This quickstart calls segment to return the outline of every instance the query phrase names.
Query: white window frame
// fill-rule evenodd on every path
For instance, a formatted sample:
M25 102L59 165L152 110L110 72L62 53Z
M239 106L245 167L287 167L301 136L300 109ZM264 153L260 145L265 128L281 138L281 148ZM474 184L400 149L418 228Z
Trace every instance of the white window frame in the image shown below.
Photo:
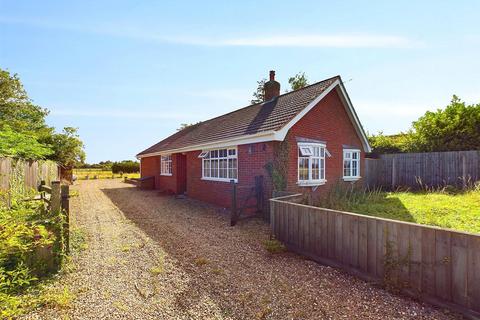
M297 154L298 158L297 165L297 184L300 186L316 186L325 184L327 182L326 177L326 159L328 152L326 148L326 144L321 143L301 142L297 142ZM300 179L300 164L303 159L308 159L308 179L306 180ZM318 160L319 166L319 179L313 179L312 176L313 171L312 168L313 160ZM314 147L319 147L319 156L314 155ZM323 178L322 175L322 162L323 164ZM308 153L304 151L309 150Z
M235 145L235 147L229 147L214 149L202 150L198 157L202 159L202 180L215 181L224 182L228 182L232 181L238 182L238 168L239 164L238 157L238 149ZM220 177L220 160L226 160L226 173L227 177ZM235 177L230 177L230 171L233 168L229 166L230 160L236 160ZM217 176L215 177L212 176L213 171L212 164L212 160L217 162L216 172ZM208 169L210 173L210 176L205 176L206 169L205 165L208 161ZM224 151L222 150L226 150L226 156L220 156L220 151ZM213 152L219 155L217 157L212 157ZM234 155L230 154L234 152Z
M173 174L173 168L172 155L170 154L165 154L160 156L160 175L163 176L172 176Z
M343 180L346 181L355 181L360 179L361 177L360 173L361 163L361 150L359 149L343 149L343 155L342 168ZM350 162L350 171L349 175L345 175L345 164L346 160ZM357 174L355 175L352 174L353 166L354 161L355 163L356 161ZM357 154L357 158L355 159L354 160L353 153Z

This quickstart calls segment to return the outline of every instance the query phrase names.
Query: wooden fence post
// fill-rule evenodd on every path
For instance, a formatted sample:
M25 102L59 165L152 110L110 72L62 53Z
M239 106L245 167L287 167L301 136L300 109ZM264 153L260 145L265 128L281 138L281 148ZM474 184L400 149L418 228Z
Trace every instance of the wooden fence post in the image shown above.
M231 193L232 191L231 198L232 201L231 206L231 226L235 226L235 225L237 221L237 186L234 180L231 180L231 187L232 185Z
M61 204L62 212L64 216L63 231L65 250L68 255L70 251L69 230L69 218L70 214L69 203L69 185L62 185L61 188Z
M392 158L392 176L391 180L392 184L392 189L395 189L396 181L396 160L395 156L393 157Z
M264 210L264 203L263 184L263 176L256 176L255 179L255 189L257 204L257 211L259 212L263 212Z
M51 190L51 197L50 201L51 211L54 214L59 214L61 209L61 198L60 181L52 181Z

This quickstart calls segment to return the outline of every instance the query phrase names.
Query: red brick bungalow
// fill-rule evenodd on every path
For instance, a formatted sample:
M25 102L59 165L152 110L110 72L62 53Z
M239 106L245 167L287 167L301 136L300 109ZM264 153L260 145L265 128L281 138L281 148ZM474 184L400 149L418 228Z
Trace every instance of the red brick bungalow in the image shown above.
M181 194L224 207L229 207L231 202L231 187L229 181L234 180L240 186L254 185L255 176L264 175L265 198L271 197L273 188L296 192L311 192L319 196L336 183L350 183L361 179L364 165L365 152L370 152L370 147L363 129L353 107L340 77L336 76L294 91L280 95L280 84L274 80L275 72L270 71L270 80L265 85L265 102L252 105L200 123L179 131L138 154L141 164L141 177L155 177L155 189Z

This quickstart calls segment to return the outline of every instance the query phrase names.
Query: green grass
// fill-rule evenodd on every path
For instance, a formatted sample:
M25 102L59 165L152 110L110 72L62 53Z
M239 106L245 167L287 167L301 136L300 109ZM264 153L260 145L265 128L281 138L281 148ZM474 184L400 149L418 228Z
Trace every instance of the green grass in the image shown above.
M461 193L429 192L378 192L373 196L354 201L344 201L344 204L339 207L334 205L330 207L347 211L379 217L447 228L469 232L480 233L480 190Z
M108 170L94 169L74 169L72 174L76 175L78 180L86 180L88 175L88 179L104 179L121 178L125 177L132 178L139 178L141 174L137 173L126 173L122 175L120 174L114 174L110 171Z

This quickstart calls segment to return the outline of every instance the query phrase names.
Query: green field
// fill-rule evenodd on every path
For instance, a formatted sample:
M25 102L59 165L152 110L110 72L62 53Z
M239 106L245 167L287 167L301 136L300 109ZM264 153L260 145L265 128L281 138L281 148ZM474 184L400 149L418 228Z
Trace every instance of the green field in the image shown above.
M141 174L137 173L131 173L117 174L119 173L113 174L111 171L98 169L74 169L72 173L76 176L78 180L101 179L115 179L127 177L130 178L139 178Z
M329 205L336 209L385 218L429 225L469 232L480 233L480 190L475 191L461 192L451 194L444 192L382 192L358 201L344 201L342 205ZM338 200L334 203L340 203Z

